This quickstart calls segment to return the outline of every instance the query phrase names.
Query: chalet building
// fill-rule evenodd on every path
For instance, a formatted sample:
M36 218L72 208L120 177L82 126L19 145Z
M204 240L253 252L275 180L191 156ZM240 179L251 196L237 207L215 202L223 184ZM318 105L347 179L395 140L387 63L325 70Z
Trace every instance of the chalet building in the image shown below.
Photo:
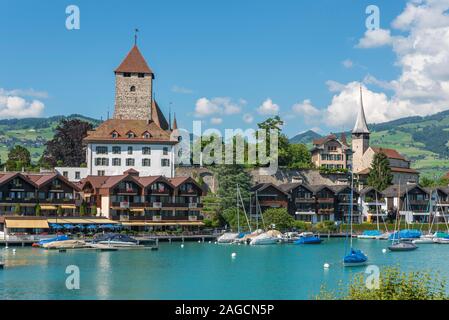
M410 167L410 161L394 149L375 147L370 146L370 132L368 128L363 105L362 92L360 88L360 107L355 125L352 131L352 166L354 173L358 175L362 183L368 176L373 158L376 153L382 153L386 155L388 159L390 168L393 176L393 184L406 183L418 183L419 179L419 172Z
M434 189L426 188L426 189L431 196L433 212L437 213L436 214L436 222L449 222L449 187L439 187Z
M432 209L431 207L430 196L429 192L425 189L416 184L409 184L405 185L392 185L382 192L382 193L386 200L386 209L391 212L391 211L395 212L399 211L403 219L409 222L429 222L429 216Z
M167 178L161 175L157 176L140 176L138 171L131 169L118 176L89 176L81 181L81 188L86 201L91 207L95 204L103 216L116 221L120 221L123 225L133 227L160 226L174 226L178 225L193 226L203 226L201 211L202 206L201 199L204 190L193 178L185 177Z
M323 138L313 140L314 147L311 151L311 156L312 162L315 166L319 168L334 169L347 169L350 167L351 155L351 150L349 145L347 145L346 139L344 132L339 140L336 135L329 135Z
M40 209L40 215L45 216L56 216L59 212L59 215L64 216L72 215L78 212L79 206L81 203L78 186L70 182L62 176L56 173L40 174L36 174L17 172L6 172L0 174L0 216L35 216L38 206Z
M361 212L363 221L370 222L381 222L385 221L388 217L388 210L386 200L382 192L377 191L371 187L364 187L360 192L360 200Z
M298 220L314 223L325 221L335 221L348 222L351 207L350 194L350 188L347 186L331 186L321 185L313 186L300 183L288 183L278 187L289 194L288 211ZM357 223L361 221L361 216L359 212L358 203L359 194L354 191L352 205L352 210L353 221Z
M268 209L273 208L288 208L289 194L277 186L271 183L261 183L252 187L250 190L252 196L251 199L251 205L250 212L253 216Z

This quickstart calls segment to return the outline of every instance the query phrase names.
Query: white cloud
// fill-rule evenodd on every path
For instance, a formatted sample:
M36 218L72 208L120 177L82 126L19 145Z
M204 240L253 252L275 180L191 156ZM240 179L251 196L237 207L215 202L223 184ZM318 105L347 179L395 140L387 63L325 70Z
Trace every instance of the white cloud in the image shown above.
M0 89L0 118L15 118L36 117L40 116L45 108L44 103L38 100L29 101L16 94L21 92L24 96L25 91L15 90L7 91L1 88ZM32 93L30 90L28 93ZM12 94L15 93L16 95Z
M251 123L254 121L254 117L251 114L247 113L243 115L243 121L247 123Z
M32 88L28 89L18 89L8 90L1 88L0 89L0 96L23 96L44 99L48 98L48 93L44 91L39 91Z
M417 115L424 116L449 109L449 14L449 0L410 0L402 13L393 20L392 27L401 31L399 36L391 36L391 30L382 29L375 32L367 32L359 42L358 47L363 48L371 48L389 44L396 56L396 65L401 69L398 78L388 81L380 80L372 75L368 75L363 79L364 84L376 87L371 90L364 86L363 95L365 111L368 122L373 123L388 121L403 117ZM329 127L340 128L353 126L360 101L359 82L351 82L343 84L331 80L326 82L330 91L335 93L329 105L321 111L321 121Z
M279 113L280 108L278 104L273 103L272 99L268 98L258 107L257 111L262 115L275 115Z
M195 108L195 116L200 117L205 117L215 115L217 114L222 115L231 115L240 113L243 107L246 103L246 100L241 99L237 102L232 101L232 99L228 97L217 97L210 99L204 97L197 100Z
M379 47L390 44L392 43L393 39L390 33L390 30L380 29L377 29L373 30L367 30L365 33L364 37L359 40L359 42L356 47L361 48L372 48Z
M171 91L175 93L184 94L192 94L193 92L193 90L180 86L176 85L174 85L173 87L172 85Z
M223 119L222 118L214 117L210 119L211 124L213 124L217 125L222 123L223 121Z
M347 60L342 61L342 65L346 68L348 68L348 69L353 67L354 65L353 61L349 59L345 59Z
M312 120L315 121L319 119L321 115L321 111L317 108L313 106L310 100L306 99L301 103L293 104L292 109L294 113L305 117L307 121L308 120Z

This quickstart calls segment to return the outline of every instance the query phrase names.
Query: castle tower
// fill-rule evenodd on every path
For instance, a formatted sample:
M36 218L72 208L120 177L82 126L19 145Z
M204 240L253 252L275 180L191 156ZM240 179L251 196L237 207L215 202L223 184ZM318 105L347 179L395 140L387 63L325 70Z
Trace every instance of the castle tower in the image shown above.
M353 172L358 172L364 169L366 166L363 160L363 156L369 147L369 139L370 133L367 124L364 111L363 102L362 92L362 88L360 86L360 106L356 122L353 130L352 131L352 149L353 153L352 158L352 164Z
M152 120L152 104L153 94L152 96L154 74L135 44L126 57L115 71L115 102L114 119Z

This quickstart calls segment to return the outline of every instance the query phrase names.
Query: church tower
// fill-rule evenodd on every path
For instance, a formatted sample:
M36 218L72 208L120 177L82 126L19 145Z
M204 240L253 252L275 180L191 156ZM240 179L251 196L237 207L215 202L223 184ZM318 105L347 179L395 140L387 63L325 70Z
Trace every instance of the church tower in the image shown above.
M353 172L357 173L362 170L371 164L366 164L364 162L364 155L369 147L369 141L370 133L367 124L364 111L362 92L362 88L360 86L360 106L356 122L353 130L352 131L352 149L353 153L352 158L352 164Z
M146 62L136 45L135 44L126 57L115 71L115 106L114 119L137 120L152 120L152 113L151 115L153 94L152 95L154 74Z

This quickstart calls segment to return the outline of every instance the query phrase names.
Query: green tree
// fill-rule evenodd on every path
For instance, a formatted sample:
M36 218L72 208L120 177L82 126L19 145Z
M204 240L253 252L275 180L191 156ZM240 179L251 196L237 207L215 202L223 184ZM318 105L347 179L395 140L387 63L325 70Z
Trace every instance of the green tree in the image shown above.
M41 210L41 206L38 204L36 204L35 209L35 215L39 217L40 216L42 215Z
M210 193L203 197L202 200L203 207L202 212L205 217L204 223L206 224L206 219L208 220L207 222L210 223L209 227L217 227L221 225L224 225L225 221L221 214L221 199L214 194Z
M282 231L290 229L294 226L294 218L288 213L287 209L283 208L272 208L265 210L263 213L263 218L264 222L267 227L273 225L274 225L276 229Z
M307 147L303 144L289 144L288 151L288 167L292 169L305 169L310 168L312 167L311 154Z
M23 168L28 168L31 164L31 157L30 153L26 148L19 145L17 145L10 149L8 155L8 159L5 164L8 171L19 171Z
M235 206L233 207L229 207L224 210L223 211L223 219L225 220L226 224L230 226L233 231L238 231L238 226L240 226L240 231L249 231L247 219L242 208L239 208L238 212L238 216L237 214L237 210Z
M14 208L14 214L19 215L21 214L21 205L18 203L17 203Z
M391 173L391 170L389 166L389 161L387 157L384 153L380 152L374 155L371 165L370 172L368 176L367 182L369 186L373 187L376 191L382 191L386 189L392 183L393 177Z
M97 214L97 208L96 204L93 204L91 207L91 215L96 216Z
M57 216L59 217L63 216L63 211L62 206L58 206L57 209Z
M41 158L40 163L46 166L64 165L65 166L80 166L81 164L86 162L86 151L85 153L86 146L83 142L83 140L86 136L88 131L93 129L93 125L90 123L76 119L65 120L64 118L60 123L55 130L55 134L52 140L48 141L46 144L46 148ZM59 164L58 161L62 161Z
M437 275L432 275L427 272L414 271L410 272L403 272L397 267L388 267L380 271L379 288L369 288L366 284L366 280L363 274L358 274L352 279L347 288L340 287L336 292L331 292L323 288L317 299L373 300L444 300L448 299L446 291L446 281Z
M85 216L87 211L87 205L85 201L83 201L80 206L79 208L79 212L80 216Z
M247 203L249 199L251 184L251 177L248 172L242 165L220 165L215 167L214 167L213 171L215 176L217 177L218 185L217 195L221 200L221 209L236 207L237 184L240 190L241 196L244 202Z

